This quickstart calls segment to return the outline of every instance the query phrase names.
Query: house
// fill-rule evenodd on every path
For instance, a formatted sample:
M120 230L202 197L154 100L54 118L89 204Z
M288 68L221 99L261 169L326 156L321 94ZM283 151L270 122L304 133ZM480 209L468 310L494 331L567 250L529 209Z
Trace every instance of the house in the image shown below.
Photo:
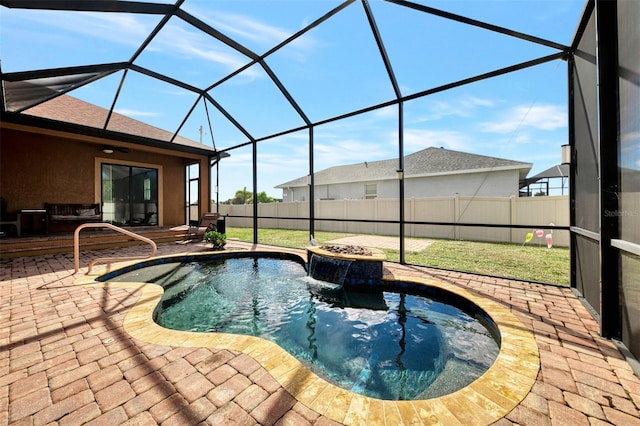
M418 198L459 195L464 196L490 196L501 197L518 196L520 183L527 175L533 164L457 151L442 148L430 147L406 156L404 162L405 198ZM398 159L384 160L336 166L316 172L314 177L315 189L314 195L316 199L349 199L398 198ZM283 202L309 201L308 178L304 176L275 186L283 190Z
M557 164L531 177L524 179L521 183L520 196L551 195L568 195L569 191L569 164Z
M160 129L113 112L108 119L108 110L67 95L60 95L26 110L19 115L6 113L0 123L0 193L6 204L6 214L15 215L22 212L23 222L26 214L42 212L46 204L100 204L103 221L124 226L177 226L198 218L200 212L209 211L209 174L211 161L220 157L215 149ZM190 188L198 188L191 194L186 193L186 176L191 178ZM23 234L29 234L29 223L22 223ZM61 225L57 231L70 231L74 227Z

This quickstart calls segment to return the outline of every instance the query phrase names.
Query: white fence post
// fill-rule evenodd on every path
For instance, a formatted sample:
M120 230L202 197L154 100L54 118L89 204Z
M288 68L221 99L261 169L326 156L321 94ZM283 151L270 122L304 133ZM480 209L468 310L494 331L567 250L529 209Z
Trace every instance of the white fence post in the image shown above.
M517 223L517 214L518 206L516 202L515 203L516 198L512 196L510 202L510 224L513 225ZM511 228L510 231L511 236L510 239L512 243L515 243L517 239L518 231L517 229Z
M456 193L456 194L454 198L454 217L452 221L452 222L457 223L459 222L460 217L461 213L460 212L460 198L459 194ZM454 225L454 239L458 240L460 237L459 233L459 229L458 227Z

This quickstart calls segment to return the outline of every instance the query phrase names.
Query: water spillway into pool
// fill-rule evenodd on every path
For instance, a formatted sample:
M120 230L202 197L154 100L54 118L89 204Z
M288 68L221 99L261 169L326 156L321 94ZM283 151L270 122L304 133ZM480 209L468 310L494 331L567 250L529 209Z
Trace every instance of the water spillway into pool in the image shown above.
M389 400L427 399L454 392L478 378L491 366L499 352L499 333L489 316L477 306L461 297L437 288L405 282L380 281L379 285L354 286L321 281L309 276L306 263L296 256L246 252L242 254L201 256L165 259L162 263L144 263L134 268L105 276L103 280L154 283L164 287L164 295L154 314L155 321L163 327L178 330L252 335L273 341L295 357L318 376L344 389L367 396Z
M307 247L308 269L308 275L318 280L335 284L361 288L381 286L383 277L383 261L385 257L383 251L356 246L347 245L343 246L331 245L321 247L313 246Z

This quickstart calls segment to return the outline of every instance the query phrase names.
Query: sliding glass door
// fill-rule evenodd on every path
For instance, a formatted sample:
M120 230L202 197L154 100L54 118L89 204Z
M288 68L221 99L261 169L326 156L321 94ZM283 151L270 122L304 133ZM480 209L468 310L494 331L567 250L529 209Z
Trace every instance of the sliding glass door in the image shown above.
M150 226L158 224L158 169L103 163L101 172L102 180L102 196L103 218L106 222L121 226Z

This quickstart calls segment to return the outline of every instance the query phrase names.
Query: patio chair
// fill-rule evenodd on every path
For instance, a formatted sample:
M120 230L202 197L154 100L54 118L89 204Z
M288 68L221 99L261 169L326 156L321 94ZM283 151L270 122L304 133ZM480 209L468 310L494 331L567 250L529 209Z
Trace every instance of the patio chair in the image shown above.
M184 238L185 242L197 239L203 240L202 239L205 233L211 231L217 231L217 222L220 216L218 213L209 212L202 215L202 216L197 226L189 226L185 234Z

